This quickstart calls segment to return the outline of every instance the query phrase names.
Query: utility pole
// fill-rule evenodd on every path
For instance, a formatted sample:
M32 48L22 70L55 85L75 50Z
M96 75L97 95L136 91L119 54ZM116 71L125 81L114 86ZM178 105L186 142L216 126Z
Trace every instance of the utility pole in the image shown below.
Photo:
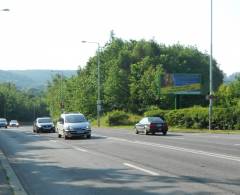
M100 46L99 42L92 42L86 41L82 41L82 43L90 43L97 44L98 48L97 49L97 124L99 128L100 126L100 113L102 109L101 100L101 88L100 73Z
M212 115L213 99L213 89L212 72L212 47L213 49L212 42L212 30L213 32L212 25L212 19L213 13L212 15L213 9L213 0L211 0L210 15L211 20L210 23L210 58L209 75L209 130L211 130Z

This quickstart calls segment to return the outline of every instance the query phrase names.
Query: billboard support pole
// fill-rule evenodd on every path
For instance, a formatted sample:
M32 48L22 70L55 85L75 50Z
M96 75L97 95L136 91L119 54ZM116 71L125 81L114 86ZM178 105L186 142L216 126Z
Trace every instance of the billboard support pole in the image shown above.
M179 109L180 95L179 94L175 94L175 110L178 109Z

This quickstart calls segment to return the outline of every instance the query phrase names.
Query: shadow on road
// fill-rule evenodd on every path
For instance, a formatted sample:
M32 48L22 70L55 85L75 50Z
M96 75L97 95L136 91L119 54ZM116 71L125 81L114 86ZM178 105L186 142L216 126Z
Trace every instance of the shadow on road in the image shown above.
M9 153L8 157L21 160L10 161L25 188L29 194L50 195L54 194L59 195L64 195L69 194L74 195L78 195L82 194L87 195L150 195L172 195L179 194L190 195L210 194L206 189L206 191L190 192L186 189L180 188L180 184L188 185L195 184L205 184L209 186L220 185L228 185L236 188L239 187L240 178L234 180L222 181L221 178L217 179L210 179L199 177L193 177L184 175L180 176L148 176L135 171L131 171L127 168L115 168L91 167L91 163L99 164L93 160L90 164L77 162L76 154L71 154L65 155L63 152L61 157L71 159L73 165L61 164L59 163L65 160L59 159L59 162L54 162L49 160L49 157L44 157L42 150L50 150L53 154L58 152L62 149L70 149L65 146L56 149L54 146L41 146L41 141L48 141L48 137L43 137L31 135L27 136L20 133L8 132L6 133L12 143L17 142L19 147L17 149L11 149L11 145L7 145ZM6 143L0 133L0 146L6 150ZM17 141L10 139L18 138ZM96 139L103 139L96 136Z

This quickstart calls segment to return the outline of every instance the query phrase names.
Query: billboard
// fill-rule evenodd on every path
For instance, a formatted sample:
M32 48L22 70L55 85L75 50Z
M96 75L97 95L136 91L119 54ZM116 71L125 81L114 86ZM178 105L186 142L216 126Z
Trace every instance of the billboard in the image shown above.
M163 94L201 94L201 75L199 74L178 73L177 73L172 73L174 74L165 74L161 76L160 83L160 93Z

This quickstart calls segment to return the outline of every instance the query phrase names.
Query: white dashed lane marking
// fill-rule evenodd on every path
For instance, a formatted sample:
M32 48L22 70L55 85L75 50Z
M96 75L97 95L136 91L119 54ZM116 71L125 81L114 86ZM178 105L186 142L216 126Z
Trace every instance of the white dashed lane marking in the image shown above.
M123 163L124 165L130 167L141 171L149 174L155 176L159 176L159 174L155 172L142 168L132 164L128 163Z

